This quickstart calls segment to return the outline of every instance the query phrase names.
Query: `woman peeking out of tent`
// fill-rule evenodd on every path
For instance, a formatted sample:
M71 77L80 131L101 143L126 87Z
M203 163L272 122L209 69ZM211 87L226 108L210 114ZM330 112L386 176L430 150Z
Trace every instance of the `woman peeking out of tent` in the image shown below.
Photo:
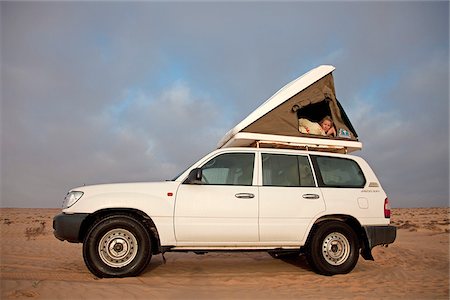
M313 122L305 118L300 118L299 121L299 131L302 133L308 134L312 134L326 136L330 136L335 137L336 135L336 131L334 127L333 121L330 116L325 116L319 123Z

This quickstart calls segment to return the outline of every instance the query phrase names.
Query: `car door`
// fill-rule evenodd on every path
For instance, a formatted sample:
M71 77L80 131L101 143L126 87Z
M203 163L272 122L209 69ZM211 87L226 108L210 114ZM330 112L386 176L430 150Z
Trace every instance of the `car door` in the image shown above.
M218 154L201 166L202 176L201 182L194 184L182 183L177 192L175 213L174 217L177 245L198 245L207 246L236 244L237 245L258 241L258 188L253 185L255 164L255 152L234 152Z
M305 234L310 223L316 215L325 210L323 198L320 190L316 185L309 159L307 155L299 155L268 153L261 153L262 173L262 185L259 190L260 202L260 211L259 215L260 235L261 242L269 244L283 242L283 244L297 244L306 239Z
M383 204L385 197L379 197L380 189L376 189L370 188L364 189L367 182L362 170L356 161L350 158L336 157L321 155L310 155L316 172L318 184L321 189L322 193L326 200L327 210L337 214L348 214L356 216L360 218L370 218L374 216L372 208L378 210ZM379 209L379 215L381 215L382 211ZM378 183L374 183L378 186Z

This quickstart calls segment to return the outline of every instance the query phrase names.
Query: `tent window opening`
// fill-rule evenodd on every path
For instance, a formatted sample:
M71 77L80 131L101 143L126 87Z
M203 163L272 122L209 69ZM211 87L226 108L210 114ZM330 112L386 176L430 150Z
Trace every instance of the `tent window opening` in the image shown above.
M308 134L325 136L329 136L333 137L336 136L336 131L333 120L331 117L332 115L329 103L330 99L324 99L323 101L316 103L307 105L307 106L300 108L296 111L299 122L299 131L304 134ZM323 125L318 123L325 119L325 117L329 117L329 121L324 121Z
M329 106L329 102L327 100L317 103L308 105L297 110L297 115L298 119L304 118L309 120L310 121L319 123L323 118L327 116L331 116L331 111Z

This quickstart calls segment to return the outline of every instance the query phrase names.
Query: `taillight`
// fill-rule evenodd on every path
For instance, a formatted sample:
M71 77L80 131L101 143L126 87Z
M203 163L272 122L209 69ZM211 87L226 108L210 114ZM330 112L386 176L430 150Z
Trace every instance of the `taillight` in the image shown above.
M385 218L390 218L391 214L391 209L390 205L389 200L387 197L384 202L384 214Z

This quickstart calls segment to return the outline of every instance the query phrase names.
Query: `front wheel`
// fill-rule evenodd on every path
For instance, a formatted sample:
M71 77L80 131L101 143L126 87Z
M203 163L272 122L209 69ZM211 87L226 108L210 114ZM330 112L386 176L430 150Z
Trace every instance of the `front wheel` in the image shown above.
M89 270L95 275L99 277L122 277L135 276L141 273L149 263L151 256L151 240L148 232L142 223L127 215L118 215L116 216L110 216L95 223L90 229L83 243L83 254L84 260Z
M307 246L306 256L309 264L315 271L321 274L326 275L345 274L350 272L355 266L359 257L359 245L357 236L351 227L343 222L335 221L330 221L321 225L311 234L313 234Z

